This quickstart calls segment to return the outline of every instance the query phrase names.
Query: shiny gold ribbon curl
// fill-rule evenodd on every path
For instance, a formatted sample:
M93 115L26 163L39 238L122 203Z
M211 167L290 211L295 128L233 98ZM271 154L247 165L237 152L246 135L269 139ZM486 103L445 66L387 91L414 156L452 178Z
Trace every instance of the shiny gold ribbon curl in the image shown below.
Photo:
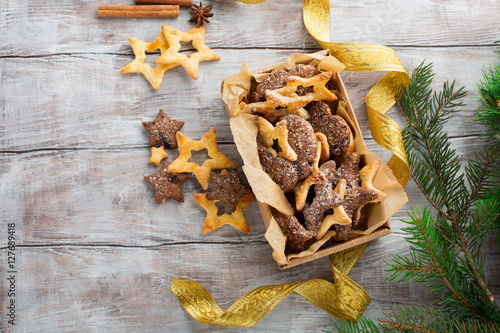
M197 282L173 279L171 289L180 303L193 318L200 322L228 326L251 327L264 317L282 300L293 291L338 319L343 318L355 322L370 303L370 298L366 291L351 279L347 275L359 258L366 247L367 243L329 256L330 260L334 283L319 279L259 287L248 292L224 312L206 289ZM348 71L387 71L383 78L376 83L368 93L366 97L367 113L372 136L377 143L393 153L388 165L400 183L405 186L409 177L409 169L400 129L396 122L385 114L396 103L396 95L401 86L408 86L409 76L394 50L380 45L356 43L330 43L330 0L303 0L303 17L306 28L322 47L329 50L332 55L345 64ZM266 0L236 0L250 4L256 4Z
M193 318L202 323L242 327L251 327L259 321L266 315L282 300L293 291L338 319L342 318L355 322L362 314L371 301L367 292L355 282L347 276L350 271L368 244L366 243L330 256L334 283L321 279L316 279L283 284L258 287L248 292L234 303L224 312L204 287L197 282L173 279L171 286L171 290L180 303Z
M383 78L376 83L368 93L365 99L367 108L368 119L372 136L378 144L394 154L387 164L391 169L401 185L405 186L409 178L409 167L400 128L396 122L386 115L387 111L396 103L396 95L401 86L407 87L409 80L409 76L395 51L387 47L373 44L355 43L338 43L330 42L330 0L303 0L303 20L308 31L317 41L323 49L328 49L333 56L346 65L346 71L387 71Z

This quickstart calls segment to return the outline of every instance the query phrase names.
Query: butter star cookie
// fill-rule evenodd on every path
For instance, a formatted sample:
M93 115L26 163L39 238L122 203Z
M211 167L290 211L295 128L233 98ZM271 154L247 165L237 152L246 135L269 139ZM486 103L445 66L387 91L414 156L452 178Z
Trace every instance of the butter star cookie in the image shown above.
M197 80L198 76L198 69L200 61L213 61L220 60L220 57L206 45L204 41L205 35L205 24L200 25L202 26L190 28L187 32L183 32L163 24L162 29L163 35L169 46L155 62L158 65L182 65L188 73L193 79ZM192 45L197 51L188 56L179 52L181 48L180 42L192 42Z
M148 162L149 163L153 163L157 165L155 166L159 166L159 165L164 158L168 157L168 153L164 151L164 147L163 145L159 147L151 147L151 156Z
M256 197L252 193L244 195L238 202L236 210L230 214L226 213L218 216L218 208L216 205L217 200L211 200L207 199L207 193L194 193L193 197L206 211L207 213L202 230L202 234L205 235L214 230L226 224L229 224L241 231L248 234L250 230L243 214L243 209L253 201Z
M165 38L161 32L153 42L149 43L130 37L128 39L135 55L135 59L124 67L121 71L120 74L131 73L139 73L144 75L144 76L156 91L160 88L165 72L170 69L180 66L176 63L162 64L153 68L148 64L144 63L146 59L146 51L153 52L158 49L162 52L166 51L169 46Z
M176 136L178 144L179 154L178 158L171 163L168 169L169 172L185 173L189 172L193 173L205 191L207 190L209 185L211 171L215 169L232 169L237 168L235 164L217 150L216 131L213 127L205 134L201 140L196 141L189 138L180 132L176 132ZM203 162L202 166L198 166L195 162L188 162L192 155L191 151L193 150L198 151L206 148L209 158Z

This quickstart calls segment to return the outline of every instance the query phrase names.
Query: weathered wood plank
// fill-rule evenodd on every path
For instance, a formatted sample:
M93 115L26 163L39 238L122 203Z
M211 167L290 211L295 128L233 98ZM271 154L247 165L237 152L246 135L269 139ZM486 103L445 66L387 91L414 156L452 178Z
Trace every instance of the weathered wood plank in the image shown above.
M264 244L242 243L238 244L188 244L151 249L137 248L126 249L113 247L101 248L82 247L34 248L18 248L16 292L17 315L16 331L22 332L43 331L154 331L199 332L206 331L229 332L245 332L249 330L199 324L185 312L169 289L173 277L199 282L209 291L222 308L226 309L247 291L263 285L271 285L316 278L332 281L331 273L327 257L283 272L278 269L271 257L271 250ZM384 280L388 275L385 260L390 261L389 252L405 255L408 246L400 234L392 234L371 243L349 276L366 289L373 300L364 315L376 319L392 304L430 304L434 298L425 296L426 289L421 285L404 283L398 284ZM314 332L328 328L329 315L293 293L283 301L267 316L251 329L257 332ZM500 262L497 255L487 261L487 276L494 277L500 273ZM0 330L9 332L5 314L6 308L3 302L0 311ZM500 285L498 279L492 279L492 289L497 298ZM2 278L0 289L3 295L9 281ZM485 247L489 256L493 245L489 241ZM4 268L5 258L0 256L0 265Z
M220 142L232 142L227 116L220 92L221 83L224 78L238 72L243 62L247 62L249 68L254 69L286 59L289 51L257 50L247 53L231 50L220 50L222 61L200 64L200 80L194 81L179 67L167 72L163 85L159 91L153 90L141 75L121 75L118 71L132 59L128 56L102 55L68 56L56 56L26 59L0 59L0 89L2 116L0 127L0 151L20 151L51 148L123 148L144 146L147 142L147 132L142 128L141 121L153 120L159 109L163 108L172 118L185 121L182 131L199 138L209 127L216 127ZM467 48L438 49L426 48L412 49L402 48L397 50L410 71L426 58L433 62L437 74L434 87L440 88L444 79L457 79L457 86L465 86L470 95L460 117L467 119L472 117L477 107L475 87L481 76L484 64L496 62L497 57L492 48ZM369 137L369 128L366 116L364 99L367 92L381 78L382 73L347 73L343 75L352 102L365 137ZM483 129L478 124L463 121L454 123L447 129L450 136L466 136L480 134ZM404 126L405 122L397 109L389 113Z
M187 121L182 131L197 140L211 127L216 127L221 151L240 165L219 91L222 78L237 72L245 60L251 70L285 59L290 52L317 51L319 47L303 26L301 1L269 1L252 7L232 0L211 1L215 14L207 28L207 44L223 57L219 62L200 64L200 80L192 81L180 67L167 73L162 89L154 91L140 75L120 75L119 70L134 58L126 37L153 40L164 23L186 31L189 27L190 8L182 8L179 19L97 19L97 1L0 1L0 253L0 332L68 331L115 332L131 331L214 332L246 332L250 330L198 324L183 310L169 289L173 277L201 282L224 309L249 290L259 286L317 278L332 279L327 257L281 272L271 257L271 250L264 238L264 228L255 202L245 210L252 233L246 236L228 225L204 237L200 232L205 213L190 196L202 190L193 177L183 186L186 202L155 205L152 189L141 178L158 169L148 164L147 135L140 122L153 119L161 107L175 119ZM433 87L440 87L444 79L454 79L470 93L463 111L446 128L463 161L482 143L481 127L468 120L477 108L475 88L484 65L499 61L491 43L498 39L496 28L500 2L494 0L422 1L411 2L373 0L355 3L332 0L332 40L342 42L363 42L393 45L410 72L425 58L434 63L437 76ZM401 230L408 208L427 204L412 180L406 188L410 201L391 221L393 234L372 242L349 275L366 289L373 300L364 315L376 319L393 304L431 304L435 296L425 297L426 289L417 284L385 282L389 253L407 255L408 245ZM330 316L293 293L250 331L255 332L316 332L328 328ZM383 73L342 73L369 148L387 161L390 155L370 139L363 97ZM7 224L16 222L17 251L17 327L7 324L6 236ZM492 237L484 245L486 273L496 300L500 297L500 254ZM405 123L395 108L389 112L401 125ZM172 150L169 162L178 155Z
M97 5L95 1L39 1L35 2L7 0L0 4L0 19L2 30L0 56L27 56L60 53L131 53L125 38L131 37L152 41L159 32L161 24L167 24L184 31L193 26L187 22L191 15L188 7L182 7L178 18L166 19L145 19L97 18ZM494 28L497 24L494 13L500 12L500 3L494 0L485 0L478 3L472 0L464 0L451 2L426 0L415 2L402 2L397 0L360 2L356 4L332 0L331 4L332 22L332 40L343 42L360 42L393 45L427 46L434 45L490 45L499 38ZM212 47L242 49L255 48L302 49L315 49L317 45L314 39L309 35L302 22L302 5L300 1L281 2L271 1L251 6L231 0L211 1L214 6L214 15L208 28L207 39ZM129 0L122 3L134 3Z
M1 224L12 222L18 223L18 232L23 244L105 244L153 246L176 243L227 243L251 242L265 243L264 234L265 230L256 204L252 203L245 211L252 234L246 235L227 225L205 236L200 234L206 212L192 198L193 193L204 192L193 176L182 186L186 202L181 203L171 200L159 205L155 203L153 189L141 178L159 170L155 165L146 165L149 158L149 148L139 148L118 151L110 150L43 151L23 154L5 154L0 157L0 200L3 204ZM402 225L399 219L406 219L407 207L424 206L426 202L423 196L411 181L406 189L410 202L391 219L393 231L398 231ZM471 157L475 147L482 143L482 138L454 138L451 143L463 160ZM242 162L234 145L220 145L220 151L241 166ZM372 141L367 141L368 149L388 160L387 152ZM169 150L168 162L173 161L178 155L177 150ZM6 239L0 239L0 245L6 246Z

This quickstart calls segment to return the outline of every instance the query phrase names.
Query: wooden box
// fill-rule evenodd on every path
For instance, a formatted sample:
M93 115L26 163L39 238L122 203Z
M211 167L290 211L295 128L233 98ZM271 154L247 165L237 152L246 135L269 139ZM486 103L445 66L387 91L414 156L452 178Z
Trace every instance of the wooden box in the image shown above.
M274 70L291 64L300 63L318 64L318 70L324 61L327 67L339 68L342 64L329 55L327 51L308 55L294 54L286 61L250 71L244 65L240 73L229 77L224 80L222 90L223 97L230 119L231 128L235 142L244 162L243 169L257 198L258 204L266 229L266 238L274 250L273 255L280 268L285 269L305 263L370 241L390 233L389 218L407 202L406 194L388 167L375 155L367 151L354 111L348 97L347 92L338 71L332 76L333 84L342 97L343 115L354 134L354 150L360 153L362 166L378 159L380 165L374 180L377 188L387 194L386 199L367 208L365 224L360 225L361 230L353 230L351 237L347 241L333 242L328 239L322 242L318 241L313 251L305 251L300 255L285 254L283 235L271 213L271 205L265 192L257 182L262 182L262 174L258 171L260 163L253 154L254 145L252 141L256 135L255 129L247 129L253 126L251 116L245 107L252 80Z

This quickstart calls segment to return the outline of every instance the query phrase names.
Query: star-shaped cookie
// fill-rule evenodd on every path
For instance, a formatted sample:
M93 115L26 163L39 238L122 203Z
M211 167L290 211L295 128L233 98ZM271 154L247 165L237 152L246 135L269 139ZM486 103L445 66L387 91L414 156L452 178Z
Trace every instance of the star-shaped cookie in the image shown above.
M336 171L333 181L333 184L336 185L340 179L345 179L348 187L352 187L359 186L360 181L359 172L359 166L360 158L358 152L350 153L347 158Z
M323 184L328 180L318 167L321 154L321 144L322 143L318 142L316 155L313 166L313 170L309 176L302 182L296 185L294 189L295 195L296 204L296 208L299 212L303 209L311 186L317 184Z
M143 63L146 59L146 51L153 52L158 49L162 52L166 51L169 46L162 33L161 32L153 42L149 43L133 38L128 38L136 58L120 71L121 74L128 73L142 73L156 91L160 88L165 72L168 70L178 66L179 64L175 63L163 64L157 66L153 68L148 64Z
M330 80L333 72L324 72L309 78L304 78L297 76L290 76L286 78L286 86L275 90L267 90L265 94L266 101L260 102L256 102L248 104L252 112L257 113L262 113L267 117L275 112L277 107L286 107L290 113L296 114L306 119L309 119L309 114L304 108L309 102L322 100L329 101L337 101L336 95L326 87L326 83ZM301 96L297 95L297 88L300 87L314 87L312 92Z
M243 209L255 199L254 193L247 194L239 200L236 210L231 214L224 213L218 217L218 208L216 205L217 200L211 200L207 199L207 193L194 193L193 198L206 210L207 214L202 231L203 236L225 224L229 224L241 231L245 233L251 233L243 214Z
M148 162L149 163L153 163L157 165L155 166L159 166L159 165L164 158L168 157L168 153L164 151L164 147L163 145L159 147L151 147L151 156Z
M350 231L351 230L352 220L347 214L344 209L342 205L333 208L333 213L329 215L325 216L321 223L317 233L315 237L319 240L324 236L331 226L334 226L335 231L339 234L339 230L343 230L348 227L347 236L345 239L347 239ZM337 185L334 191L338 196L342 196L345 192L345 188L346 184L345 180L341 180Z
M378 194L373 190L360 186L356 186L354 187L348 187L345 193L343 206L346 212L352 219L354 224L355 224L359 221L361 208L367 204L378 198Z
M325 212L341 205L343 199L345 188L345 180L341 180L334 190L331 181L334 175L336 165L333 160L325 163L320 167L320 170L326 179L326 183L314 185L315 196L312 202L308 207L304 209L305 227L315 235L317 234L324 216Z
M142 123L145 128L150 134L149 147L164 145L168 148L177 148L178 144L176 138L176 132L183 126L184 122L175 120L171 120L164 112L163 110L160 110L159 113L154 121L146 122Z
M220 60L220 57L204 43L205 33L205 25L203 24L199 27L194 27L185 32L181 31L163 24L162 29L163 35L169 46L169 48L161 54L161 56L154 62L158 65L182 65L188 73L193 79L197 80L199 63L203 61ZM179 52L181 48L180 42L192 42L192 45L197 51L188 56Z
M235 212L238 203L243 196L252 193L249 187L244 186L237 170L235 169L230 172L224 170L219 174L212 172L210 176L212 183L212 188L211 192L207 194L207 199L222 201L230 208L232 212Z
M192 172L196 177L203 189L207 191L209 183L211 171L215 169L232 169L237 168L235 164L217 150L216 133L215 129L212 128L205 134L201 140L196 141L189 138L180 132L177 132L176 136L179 147L179 157L171 163L168 169L169 172L174 172L181 173ZM206 149L209 157L200 167L196 163L187 161L191 158L191 150L198 151L202 149Z
M145 180L155 189L156 203L159 204L165 202L167 198L172 198L180 202L184 202L183 194L180 188L182 184L186 181L189 175L183 174L178 174L170 173L167 171L169 164L167 161L165 161L158 172L144 177Z
M287 216L282 215L278 216L275 216L275 220L280 227L283 233L287 238L286 247L293 253L299 253L305 250L307 241L313 238L314 235L301 224L295 216Z

